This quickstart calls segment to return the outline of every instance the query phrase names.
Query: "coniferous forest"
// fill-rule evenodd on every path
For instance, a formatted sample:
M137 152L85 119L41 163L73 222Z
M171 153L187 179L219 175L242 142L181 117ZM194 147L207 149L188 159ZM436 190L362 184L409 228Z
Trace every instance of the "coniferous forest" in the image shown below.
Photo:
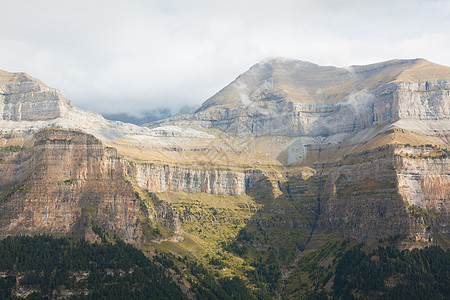
M337 265L334 282L334 297L344 299L361 298L404 299L448 299L450 292L450 253L437 246L427 247L421 250L417 249L401 251L393 247L379 247L368 254L361 250L362 244L353 248L344 254Z
M79 291L71 298L78 299L142 299L146 298L159 299L186 299L185 295L181 292L180 288L167 277L162 266L156 264L147 259L143 253L132 246L118 240L113 244L89 244L81 240L76 241L65 238L53 238L49 236L38 236L34 237L19 236L15 237L8 237L0 242L0 270L10 275L0 279L0 299L12 298L11 291L19 280L21 286L36 290L27 297L31 299L50 298L54 291L64 289Z
M190 259L184 258L176 258L172 255L156 254L150 259L141 251L130 245L118 240L113 243L105 242L98 244L90 244L82 240L76 240L69 238L55 238L50 236L42 235L33 237L25 236L8 237L0 242L0 299L16 299L12 291L20 288L27 299L51 299L55 296L73 299L187 299L188 297L176 282L181 282L181 270L176 266L182 262L195 280L189 279L191 286L190 295L198 299L251 299L254 297L239 277L217 279L202 265Z
M107 242L105 238L101 244L90 244L84 241L70 238L58 238L42 235L33 237L25 236L8 237L0 242L0 299L14 299L21 296L31 299L50 299L54 298L83 299L268 299L277 296L272 292L260 289L249 289L238 276L231 278L216 278L205 266L189 257L176 257L171 254L156 253L153 257L149 258L133 246L118 240ZM437 246L401 251L394 247L380 247L370 250L361 244L347 249L335 259L326 279L313 289L320 290L334 274L332 293L310 293L306 298L317 299L321 298L346 299L446 299L450 293L450 253ZM183 279L188 281L189 293L181 289Z

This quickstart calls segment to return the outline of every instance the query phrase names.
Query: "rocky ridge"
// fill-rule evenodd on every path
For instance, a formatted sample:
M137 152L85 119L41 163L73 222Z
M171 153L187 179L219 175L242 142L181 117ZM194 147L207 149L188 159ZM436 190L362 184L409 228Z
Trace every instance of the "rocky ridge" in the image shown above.
M91 135L77 131L48 129L38 133L34 146L23 151L1 153L0 167L1 185L7 188L7 194L1 199L0 212L1 236L17 233L27 234L35 232L60 235L72 233L81 234L89 238L91 224L99 224L129 242L136 242L140 240L141 232L139 221L140 204L137 200L131 184L125 180L125 171L122 161L114 149L104 147L101 142Z
M283 59L274 59L256 65L203 104L196 113L167 119L144 127L106 120L98 114L78 109L59 92L24 74L0 73L1 140L0 183L3 195L0 214L2 230L7 234L21 232L47 232L56 233L81 232L76 228L88 228L89 222L98 223L129 241L140 242L142 229L139 218L142 208L135 186L153 193L181 192L234 195L249 194L257 201L259 197L270 199L279 197L280 201L290 201L292 206L305 205L304 189L308 190L308 204L304 207L315 220L306 221L301 209L288 208L278 203L266 204L269 213L294 216L275 224L301 224L302 228L310 228L308 243L315 229L339 232L342 236L370 242L391 235L415 236L423 242L431 241L433 233L446 234L449 192L448 159L443 157L413 159L400 155L398 151L410 151L412 146L397 142L414 140L417 146L431 141L440 151L449 145L450 69L422 60L397 60L366 66L355 66L348 68L322 67L310 63ZM264 138L270 136L284 142L273 149L264 148ZM297 167L310 168L311 181L298 180ZM192 157L201 157L211 161L193 165L185 162ZM267 226L270 222L256 217L248 223ZM176 214L154 212L154 216L172 219ZM268 182L264 189L255 191L254 183ZM436 214L440 222L435 222L427 213ZM418 217L415 208L422 209L425 214ZM268 164L264 159L274 157ZM170 211L163 204L162 211ZM245 152L254 147L252 154ZM291 194L297 188L298 195Z
M402 81L402 71L419 66L444 70L443 78L450 78L448 69L422 60L403 61L398 60L362 67L357 66L348 68L321 67L307 62L274 59L267 62L255 65L222 90L205 102L195 114L171 118L149 125L150 127L168 123L204 127L215 126L233 135L286 135L294 137L320 138L340 142L353 133L370 127L394 123L402 119L429 120L448 119L450 103L450 83L449 79L435 80L434 76L426 76L419 82Z

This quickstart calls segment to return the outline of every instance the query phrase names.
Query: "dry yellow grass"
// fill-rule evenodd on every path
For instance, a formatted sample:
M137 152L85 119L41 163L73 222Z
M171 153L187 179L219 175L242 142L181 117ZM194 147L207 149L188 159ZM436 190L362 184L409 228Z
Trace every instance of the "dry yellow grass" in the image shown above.
M430 144L442 146L448 146L448 144L441 136L437 135L427 135L423 133L419 132L410 131L404 130L397 130L393 132L384 132L379 134L375 138L368 142L358 147L355 152L360 152L373 149L387 145L393 145L397 144L400 145L409 144L412 146L417 146L421 145Z
M14 73L11 73L0 69L0 84L3 84L11 81L14 77Z
M14 82L33 81L45 86L46 86L44 83L26 73L21 72L15 73L5 71L0 69L0 84L4 84Z
M420 60L410 68L406 69L399 75L395 81L420 82L428 81L445 80L450 80L450 67L444 66L430 62L426 60Z
M116 148L121 155L133 161L140 163L145 163L166 164L194 168L216 168L240 171L255 168L271 171L277 171L283 167L282 163L276 159L283 150L290 144L293 138L282 136L268 136L254 137L250 136L238 137L231 137L221 133L216 140L194 140L187 144L180 144L176 146L156 145L148 145L148 146L133 144L126 141L117 140L113 142L108 142L107 145Z

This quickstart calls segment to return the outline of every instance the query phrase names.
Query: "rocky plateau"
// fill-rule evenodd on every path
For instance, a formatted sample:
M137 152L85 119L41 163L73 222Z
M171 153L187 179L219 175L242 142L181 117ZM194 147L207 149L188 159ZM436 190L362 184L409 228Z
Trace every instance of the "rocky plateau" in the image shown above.
M79 109L60 92L23 73L0 72L0 236L41 233L80 235L92 240L97 239L90 226L97 224L131 243L143 243L149 226L162 222L176 231L177 236L183 235L183 226L175 207L161 199L172 193L187 193L219 199L217 195L240 197L247 195L258 205L259 211L243 222L269 226L261 211L279 217L274 226L290 228L297 227L304 231L304 238L293 243L306 247L316 232L332 232L341 236L371 243L392 236L402 236L421 243L449 245L449 231L450 165L448 155L450 132L450 68L419 59L411 60L395 60L364 66L354 66L346 68L325 67L306 62L276 58L256 64L207 101L193 114L177 116L142 126L106 120L100 114Z

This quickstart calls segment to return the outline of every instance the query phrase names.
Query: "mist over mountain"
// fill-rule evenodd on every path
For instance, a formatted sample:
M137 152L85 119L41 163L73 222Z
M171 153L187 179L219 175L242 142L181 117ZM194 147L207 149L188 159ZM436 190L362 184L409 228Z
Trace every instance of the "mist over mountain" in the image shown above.
M198 109L174 112L167 109L149 110L135 117L125 114L108 116L122 121L107 120L99 113L79 109L59 91L24 73L0 72L0 236L5 242L0 245L6 253L19 251L34 259L19 264L10 256L0 263L0 294L18 297L33 295L83 295L100 291L106 296L111 285L117 293L127 290L126 295L153 295L164 292L163 298L182 291L180 298L230 299L377 298L445 298L449 287L450 209L450 68L422 59L397 59L366 65L341 68L284 58L275 58L258 62L203 103ZM38 249L51 249L63 261L53 265L41 251L29 250L30 242ZM116 259L103 249L130 255L130 263ZM35 239L9 237L43 234L47 236ZM158 290L158 280L165 282L164 289ZM89 259L80 253L98 253ZM74 260L65 262L70 253L74 253ZM152 273L155 266L162 266L160 272ZM141 253L122 241L135 246L147 255ZM45 267L31 263L40 260Z
M172 117L177 115L188 114L192 113L198 108L195 106L184 106L175 112L173 109L167 108L162 108L154 109L149 111L145 111L139 114L122 113L110 114L104 113L102 114L105 119L116 121L119 121L127 123L131 123L137 125L142 125L146 123L149 123Z

